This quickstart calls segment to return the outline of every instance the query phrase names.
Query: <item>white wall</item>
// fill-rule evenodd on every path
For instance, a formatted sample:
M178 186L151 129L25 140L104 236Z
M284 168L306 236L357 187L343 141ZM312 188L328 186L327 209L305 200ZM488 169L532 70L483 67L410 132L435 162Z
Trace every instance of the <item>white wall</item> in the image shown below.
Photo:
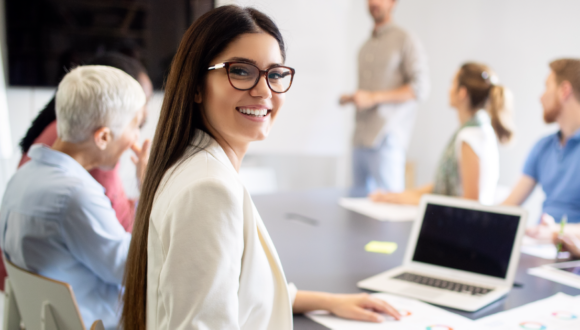
M580 42L576 41L580 25L577 15L580 10L580 0L401 0L395 14L396 22L420 37L430 57L432 92L430 98L422 104L408 154L410 159L416 163L417 179L418 184L430 182L441 151L458 124L454 112L447 104L447 90L453 74L460 64L468 59L486 62L496 70L502 81L515 93L517 138L513 144L501 150L501 184L512 185L517 178L529 149L538 138L555 129L542 123L539 99L550 60L563 56L580 56ZM351 91L356 87L356 57L359 47L370 34L372 23L363 0L226 0L244 5L252 5L272 16L281 28L287 42L288 54L287 64L297 69L296 82L287 96L287 102L269 138L252 146L249 159L252 165L276 167L282 189L302 188L324 186L347 186L350 179L349 156L353 109L338 107L337 100L341 93ZM51 90L10 88L8 94L13 143L17 143L31 120L51 94ZM334 167L324 175L309 175L300 180L300 174L310 167L317 170L325 164L333 163ZM148 125L155 126L152 119ZM152 135L152 130L144 135Z
M527 0L444 0L436 1L403 0L397 14L397 21L421 37L429 55L431 65L432 95L422 107L409 152L409 158L416 160L418 165L418 182L426 182L430 180L440 152L454 129L458 125L455 114L447 104L447 90L453 74L460 63L469 60L483 61L496 70L502 82L514 92L516 104L515 122L517 126L517 138L512 145L501 149L501 184L512 185L521 172L521 168L528 152L538 138L556 128L543 124L539 99L543 89L544 81L549 71L548 64L553 59L565 56L580 57L580 44L577 40L577 33L580 29L580 21L577 14L580 10L580 1L574 0L533 1Z
M530 148L539 137L556 129L545 125L542 121L539 99L547 73L549 61L562 56L580 56L580 42L576 41L580 25L577 15L580 10L580 1L574 0L438 0L401 0L395 13L395 22L418 36L422 41L430 59L432 91L430 98L422 104L408 155L417 165L417 182L422 183L430 182L441 151L458 125L455 112L448 106L447 91L453 75L461 63L470 60L485 62L496 70L502 82L515 92L517 139L501 150L501 184L512 185L520 173L523 162ZM372 25L364 0L311 1L261 0L231 0L227 2L254 6L272 16L280 27L288 43L288 65L297 68L296 82L287 98L287 103L271 135L266 141L255 144L250 152L263 154L282 153L305 153L333 155L346 162L352 125L352 109L339 108L336 101L341 92L352 90L356 85L356 55L360 46L369 35Z

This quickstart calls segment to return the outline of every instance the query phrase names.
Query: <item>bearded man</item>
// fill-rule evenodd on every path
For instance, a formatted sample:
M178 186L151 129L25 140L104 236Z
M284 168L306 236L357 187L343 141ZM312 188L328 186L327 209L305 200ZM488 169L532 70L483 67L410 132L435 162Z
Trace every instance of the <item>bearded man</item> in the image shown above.
M569 223L580 223L580 59L560 59L550 63L551 72L546 81L546 88L541 100L544 112L544 119L546 123L557 123L561 130L540 140L531 151L525 164L522 176L510 195L502 204L509 205L521 205L529 196L537 184L540 184L546 196L543 206L542 223L538 226L527 231L529 235L539 238L550 238L558 233L560 226L555 224L566 214ZM566 231L580 231L580 225L566 226Z

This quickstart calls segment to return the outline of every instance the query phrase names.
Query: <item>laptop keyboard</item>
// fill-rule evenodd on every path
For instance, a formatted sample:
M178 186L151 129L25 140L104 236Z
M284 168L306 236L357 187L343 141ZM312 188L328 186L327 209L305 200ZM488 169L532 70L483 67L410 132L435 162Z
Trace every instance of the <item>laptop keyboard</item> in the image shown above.
M405 272L393 278L397 279L415 283L448 290L472 295L479 296L489 293L492 289L459 283L459 282L448 281L430 277Z

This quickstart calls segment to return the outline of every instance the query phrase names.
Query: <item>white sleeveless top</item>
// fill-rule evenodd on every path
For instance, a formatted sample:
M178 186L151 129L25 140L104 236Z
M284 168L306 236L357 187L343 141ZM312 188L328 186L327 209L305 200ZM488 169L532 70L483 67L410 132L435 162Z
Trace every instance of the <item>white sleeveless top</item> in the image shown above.
M497 137L491 123L489 116L485 110L479 110L476 114L483 125L476 127L466 127L460 130L455 141L456 154L458 162L461 160L461 146L463 142L468 144L479 158L480 169L479 188L479 202L485 205L493 205L500 172L498 142Z

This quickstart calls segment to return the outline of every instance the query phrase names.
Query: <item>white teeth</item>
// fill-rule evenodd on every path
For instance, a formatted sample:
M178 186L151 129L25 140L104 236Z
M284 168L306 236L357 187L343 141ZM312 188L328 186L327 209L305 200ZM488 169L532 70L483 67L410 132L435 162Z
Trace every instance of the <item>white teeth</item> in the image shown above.
M238 108L238 111L242 113L259 117L262 117L267 115L268 111L267 109L256 109L242 108Z

